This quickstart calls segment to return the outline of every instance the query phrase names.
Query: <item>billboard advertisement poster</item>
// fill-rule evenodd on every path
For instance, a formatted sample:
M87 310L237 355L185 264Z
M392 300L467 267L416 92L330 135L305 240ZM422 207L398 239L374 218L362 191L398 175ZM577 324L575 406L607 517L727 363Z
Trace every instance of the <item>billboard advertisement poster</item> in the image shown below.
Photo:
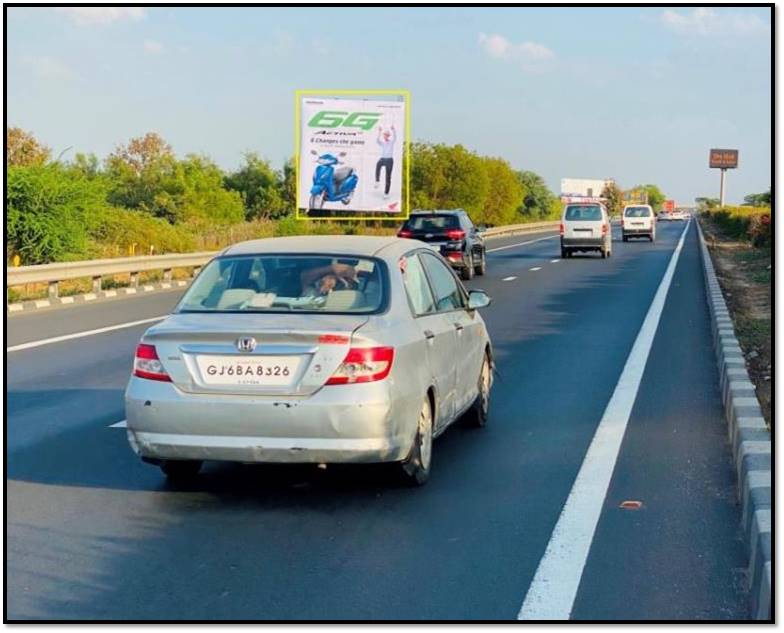
M325 91L315 94L310 91L297 91L297 146L296 150L297 218L357 219L402 218L408 216L407 189L403 184L407 179L408 161L403 159L408 147L408 93L401 91Z

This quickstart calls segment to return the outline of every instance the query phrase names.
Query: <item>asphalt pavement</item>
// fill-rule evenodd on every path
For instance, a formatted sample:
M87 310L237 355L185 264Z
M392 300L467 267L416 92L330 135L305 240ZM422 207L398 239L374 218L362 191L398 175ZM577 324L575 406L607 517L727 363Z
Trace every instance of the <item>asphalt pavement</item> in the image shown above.
M492 620L516 618L685 225L659 225L657 242L615 240L610 260L587 254L560 261L557 235L546 234L490 240L487 275L467 284L488 291L494 302L483 313L495 346L498 370L487 428L475 430L454 426L434 443L432 480L421 490L399 487L379 468L209 464L200 478L187 489L170 487L156 468L141 463L128 447L124 430L110 426L124 418L122 394L131 366L134 346L147 325L124 327L7 353L7 450L7 619L99 619ZM570 613L574 619L743 619L748 618L739 512L719 393L695 229L686 234ZM7 318L9 347L163 316L175 304L180 292L161 293Z

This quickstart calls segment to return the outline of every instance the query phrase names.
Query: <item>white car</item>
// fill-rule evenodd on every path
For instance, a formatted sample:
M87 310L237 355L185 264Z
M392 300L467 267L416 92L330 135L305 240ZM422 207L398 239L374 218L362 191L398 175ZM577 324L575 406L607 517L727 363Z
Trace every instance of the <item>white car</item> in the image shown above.
M600 203L572 203L565 207L560 225L561 257L567 258L577 251L599 251L603 259L612 255L612 239L609 215L605 206Z
M685 221L688 219L685 211L675 209L677 210L673 211L670 215L670 219L673 220Z
M624 207L621 219L622 235L622 241L627 242L630 237L647 237L651 242L655 241L655 217L652 208L648 205L628 205Z

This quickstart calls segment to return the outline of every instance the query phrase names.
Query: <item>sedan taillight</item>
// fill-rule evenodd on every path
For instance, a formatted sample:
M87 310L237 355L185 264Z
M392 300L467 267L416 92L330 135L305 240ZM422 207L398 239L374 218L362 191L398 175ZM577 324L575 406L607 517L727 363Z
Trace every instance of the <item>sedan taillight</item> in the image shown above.
M608 230L608 225L605 223L603 223L602 226L602 235L606 235Z
M135 357L133 375L142 378L152 380L171 382L170 378L159 359L154 345L142 344L138 344Z
M394 355L394 347L371 347L369 348L350 348L342 363L331 377L327 380L326 385L332 385L362 383L384 380L390 372Z

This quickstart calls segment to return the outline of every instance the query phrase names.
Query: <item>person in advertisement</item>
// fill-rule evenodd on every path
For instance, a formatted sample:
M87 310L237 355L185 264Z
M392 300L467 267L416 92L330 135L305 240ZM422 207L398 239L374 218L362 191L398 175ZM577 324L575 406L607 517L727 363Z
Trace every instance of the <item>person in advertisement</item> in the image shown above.
M394 147L397 137L395 126L392 124L390 130L385 130L381 127L378 128L377 144L381 147L381 155L376 164L375 171L375 188L378 189L380 182L380 174L383 167L385 171L385 177L384 198L388 200L391 183L391 179L394 162Z

